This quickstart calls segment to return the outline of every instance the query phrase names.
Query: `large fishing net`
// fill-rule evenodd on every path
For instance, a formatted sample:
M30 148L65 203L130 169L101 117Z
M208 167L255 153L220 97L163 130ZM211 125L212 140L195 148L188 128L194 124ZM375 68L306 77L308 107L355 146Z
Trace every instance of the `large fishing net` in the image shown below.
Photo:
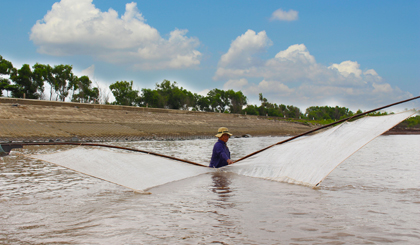
M320 133L275 146L229 166L222 168L222 171L231 171L242 175L311 186L316 186L332 171L342 162L352 154L375 138L405 119L416 113L414 110L401 113L377 117L365 117L353 122L347 122ZM206 167L193 165L183 162L159 156L141 153L125 153L111 150L93 149L79 147L69 150L51 154L31 155L29 156L49 162L92 176L136 190L143 191L155 186L213 171L221 171Z
M365 145L400 122L414 114L414 110L386 116L366 117L360 119L353 122L347 122L312 136L295 140L287 143L275 146L228 167L228 170L243 175L311 186L317 186L332 171L341 163L350 156Z
M63 167L120 185L127 187L140 192L149 188L182 179L208 172L208 168L194 165L166 158L143 153L127 153L101 149L78 147L73 149L52 154L36 155L35 158L50 162Z

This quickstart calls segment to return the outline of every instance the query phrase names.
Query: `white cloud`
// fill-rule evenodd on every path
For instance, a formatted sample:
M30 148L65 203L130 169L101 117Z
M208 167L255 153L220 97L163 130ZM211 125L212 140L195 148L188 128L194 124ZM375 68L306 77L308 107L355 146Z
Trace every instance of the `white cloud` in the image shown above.
M281 51L275 55L275 58L279 60L286 61L299 62L305 64L313 64L315 63L315 59L308 51L305 45L303 44L298 44L290 46L287 50Z
M233 79L226 82L223 87L224 90L228 90L231 89L235 91L242 90L244 86L248 85L248 83L247 79L243 78L242 78L238 80Z
M241 49L237 49L235 56L241 58L235 59L229 59L228 63L226 58L223 63L222 60L226 54L222 56L222 57L215 75L213 79L217 80L226 78L235 79L241 76L248 77L263 77L269 80L280 79L284 82L289 82L296 81L300 79L313 79L316 77L321 77L317 80L320 80L324 73L333 73L326 68L320 69L313 56L309 52L303 44L297 44L291 46L287 49L276 54L274 58L265 61L258 58L258 54L265 52L268 46L264 46L264 49L255 49L252 47L246 46ZM258 62L248 62L246 66L243 61L249 61L258 60ZM255 35L255 32L246 31L249 33ZM228 53L232 50L232 46Z
M193 67L200 64L201 53L195 49L199 44L199 39L192 37L186 37L187 30L175 30L171 32L168 39L162 38L157 30L146 23L144 18L137 8L136 3L128 3L124 14L120 18L115 10L111 9L103 13L92 4L92 0L61 0L61 2L55 3L42 20L38 21L31 29L30 39L38 46L38 52L55 56L72 55L90 55L98 59L117 64L129 64L138 69L179 69Z
M84 75L88 76L89 78L93 79L95 70L95 65L91 65L91 66L81 71L81 74Z
M203 96L207 96L208 92L210 92L210 90L208 89L204 89L204 90L197 93L199 95Z
M370 69L364 72L363 71L364 79L365 81L371 83L379 83L377 84L383 83L383 81L382 77L378 75L376 71L374 69Z
M370 69L366 71L363 73L365 75L378 76L377 72L373 69Z
M351 74L352 74L359 79L362 73L363 72L359 69L360 65L356 62L350 61L343 61L342 63L338 64L334 64L329 67L331 69L337 69L340 73L342 76L347 77ZM372 75L372 73L368 73L371 75Z
M277 10L273 12L271 17L270 19L271 21L275 20L286 21L294 21L298 19L298 12L294 10L285 11L281 9L277 9Z
M387 83L381 84L373 83L372 85L374 89L373 90L372 92L375 93L392 93L393 91L393 90L389 83L388 85Z
M243 91L247 93L247 98L263 93L265 97L274 103L292 104L299 107L303 110L308 107L315 105L346 106L353 110L362 109L371 109L375 106L379 106L406 98L410 98L412 94L384 82L374 69L367 69L364 73L359 62L349 60L327 66L317 63L315 57L311 55L304 44L295 44L276 54L274 58L263 60L258 58L271 44L265 32L261 32L257 35L253 30L248 31L233 41L228 52L222 56L213 79L225 81L225 87L230 87L239 84ZM258 83L238 83L250 78L254 81L260 79ZM334 102L338 104L326 104Z
M262 31L257 34L254 30L249 30L242 35L238 37L232 42L230 47L227 53L222 56L219 62L219 66L223 67L238 68L242 67L246 67L258 64L258 59L254 55L263 51L268 47L272 45L271 40L267 36L265 31Z
M280 83L277 81L270 81L262 80L258 85L257 89L263 93L273 93L273 92L279 95L279 94L284 95L288 95L294 92L294 89L289 88L288 86L282 83Z

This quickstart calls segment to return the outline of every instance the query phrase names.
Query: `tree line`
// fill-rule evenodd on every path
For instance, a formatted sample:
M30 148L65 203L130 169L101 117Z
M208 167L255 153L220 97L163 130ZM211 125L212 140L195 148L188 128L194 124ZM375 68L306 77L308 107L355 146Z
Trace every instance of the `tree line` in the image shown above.
M115 98L115 101L111 104L134 106L172 109L189 110L210 112L233 113L241 113L243 108L247 103L247 98L241 91L213 89L204 96L192 92L178 86L176 82L171 82L168 80L164 80L153 89L145 88L141 89L141 93L137 90L133 90L133 81L129 82L125 81L118 81L110 85L109 87Z
M27 64L23 64L20 69L14 68L11 62L4 59L0 54L0 96L4 96L4 92L11 94L11 97L19 98L38 99L46 99L47 95L45 93L45 85L49 84L49 100L63 101L70 96L71 101L74 102L88 103L96 101L98 99L100 92L98 87L92 87L92 81L86 76L77 77L72 71L73 67L70 65L57 65L53 67L46 65L37 63L31 67ZM6 75L10 78L5 78Z
M338 120L361 113L361 109L354 113L346 107L314 106L308 107L303 113L297 106L271 103L260 92L259 96L260 106L248 104L247 97L240 91L215 89L211 90L204 96L189 91L168 80L163 80L161 84L157 83L154 89L144 88L139 91L133 88L133 82L117 81L108 87L116 99L111 104L119 105L200 111L209 112L230 113L311 120L322 121L331 121ZM16 98L43 99L65 101L68 97L72 102L89 103L99 103L100 96L107 97L98 86L93 88L92 83L88 76L77 77L73 73L71 65L60 65L52 66L37 63L31 67L25 63L20 69L14 68L11 62L6 60L0 55L0 96L4 96L4 92ZM387 113L376 112L369 115L383 115ZM45 85L49 85L49 91L45 95ZM107 98L101 102L108 104Z

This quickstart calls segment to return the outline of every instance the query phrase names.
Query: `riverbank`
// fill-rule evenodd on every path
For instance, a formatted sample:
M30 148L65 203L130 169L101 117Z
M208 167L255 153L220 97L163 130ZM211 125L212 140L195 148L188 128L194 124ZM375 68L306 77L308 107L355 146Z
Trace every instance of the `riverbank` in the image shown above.
M0 98L0 141L4 142L11 141L105 141L128 140L163 139L180 139L213 137L220 126L228 127L233 134L240 137L244 135L261 136L288 136L300 134L315 127L308 124L291 122L283 119L247 115L174 110L125 106L90 104L63 102L8 98Z
M384 133L384 135L420 135L420 129L415 128L411 129L404 128L400 128L397 126Z
M122 140L126 141L156 139L162 140L181 139L204 138L212 137L220 126L228 127L235 137L241 137L245 135L258 136L291 136L303 133L317 127L310 124L291 122L282 118L246 115L162 109L158 108L76 103L25 99L9 98L0 97L0 142L21 141L118 141ZM395 135L420 134L420 130L402 128L397 126L385 133L385 135Z

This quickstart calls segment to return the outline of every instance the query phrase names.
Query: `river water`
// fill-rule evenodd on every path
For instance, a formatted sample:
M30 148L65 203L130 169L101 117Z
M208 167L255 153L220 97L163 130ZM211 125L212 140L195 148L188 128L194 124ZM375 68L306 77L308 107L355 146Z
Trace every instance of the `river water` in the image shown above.
M150 189L151 195L142 195L125 188L62 168L49 163L29 158L22 154L44 153L64 150L71 147L32 146L13 152L11 156L0 159L0 244L305 244L420 244L420 135L415 135L401 136L380 136L350 157L328 176L319 188L313 188L242 176L220 171L170 183ZM115 142L111 144L148 150L204 163L209 161L215 139L181 141ZM233 138L228 142L233 160L285 138L279 137L263 137L259 138Z

